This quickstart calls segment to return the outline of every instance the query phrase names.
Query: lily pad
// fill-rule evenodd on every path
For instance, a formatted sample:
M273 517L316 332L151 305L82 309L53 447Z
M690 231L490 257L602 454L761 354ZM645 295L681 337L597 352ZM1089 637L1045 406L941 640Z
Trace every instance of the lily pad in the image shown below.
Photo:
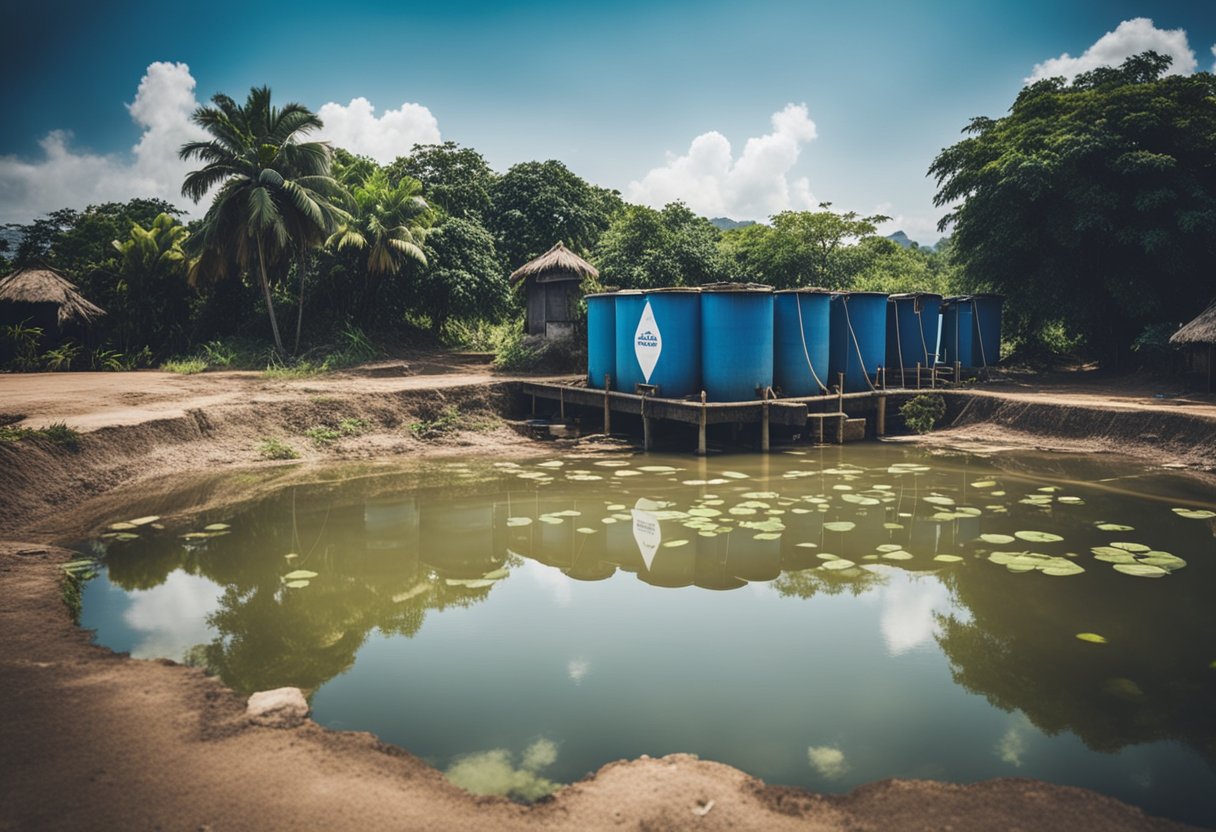
M160 516L154 515L136 518L128 521L132 526L139 526L151 524L160 520Z
M1089 643L1098 644L1103 644L1107 643L1107 639L1103 636L1095 633L1085 632L1076 634L1075 638Z
M1142 544L1133 542L1121 542L1113 542L1109 545L1114 548L1133 553L1149 552L1151 547Z
M291 581L309 579L317 577L318 573L307 570L295 570L283 576L285 581Z
M1058 542L1064 539L1062 536L1047 532L1037 531L1019 531L1015 532L1015 536L1020 539L1030 542L1043 543Z
M1135 530L1133 526L1115 523L1104 523L1106 522L1097 524L1096 529L1103 531L1130 531Z
M883 544L876 547L877 551L882 553L901 550L902 546L899 544Z
M971 487L976 488L983 489L990 488L996 485L996 482L993 480L985 480L981 481L978 481L971 484Z
M823 528L827 531L836 532L847 532L853 530L856 526L855 522L848 521L831 521L823 524Z
M922 498L924 501L934 505L947 506L952 506L955 504L955 500L949 497L938 495L932 495Z
M1181 508L1173 508L1172 511L1179 516L1188 519L1210 519L1216 517L1216 512L1208 510Z
M961 556L949 554L941 554L934 556L933 560L938 562L949 563L959 562L965 560Z
M1112 547L1094 547L1090 550L1094 553L1096 559L1102 561L1112 563L1135 563L1135 557L1130 553L1123 550Z
M914 555L911 553L904 550L899 550L895 551L887 552L882 555L882 558L890 560L903 561L913 559Z
M299 557L298 553L291 552L285 554L283 558L290 560L295 559Z
M1160 567L1149 564L1141 563L1120 563L1114 565L1114 569L1125 574L1141 577L1158 578L1168 574L1167 570Z
M137 526L130 522L115 522L117 523L110 524L108 528L115 531L124 531L137 528Z
M209 532L229 530L231 525L223 523L213 523L204 527L204 530Z
M1138 557L1138 562L1159 567L1171 571L1185 567L1187 563L1185 560L1170 553L1162 551L1151 551Z
M119 541L131 541L139 538L138 534L130 532L120 532L115 535L115 539Z
M841 570L850 568L855 566L854 562L851 560L840 558L824 562L820 568L828 570Z
M1016 539L1013 536L995 533L986 533L980 535L980 540L992 544L999 544L1001 545L1011 543Z
M1051 576L1070 576L1080 574L1086 570L1078 564L1072 561L1056 558L1051 564L1040 569L1043 574Z
M732 471L725 471L720 474L724 477L732 479L744 479L749 478L749 475L740 472Z
M527 526L532 523L532 518L524 516L517 516L515 517L509 517L506 522L507 527L518 527Z
M311 581L304 579L285 582L285 586L294 589L303 588L309 586L310 582Z
M669 541L662 543L663 548L678 548L687 545L690 541L686 539L678 539Z
M597 533L598 530L593 528L587 527L581 527L576 529L577 533L588 535Z
M780 533L770 532L762 532L753 536L753 539L764 541L775 540L780 539L781 535Z

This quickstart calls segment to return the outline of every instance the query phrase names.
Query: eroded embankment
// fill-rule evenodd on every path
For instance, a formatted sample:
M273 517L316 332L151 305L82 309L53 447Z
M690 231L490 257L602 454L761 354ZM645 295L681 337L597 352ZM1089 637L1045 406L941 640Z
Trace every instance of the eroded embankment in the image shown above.
M948 392L947 431L932 435L932 443L947 443L962 438L1008 444L1021 444L1052 449L1092 453L1115 453L1138 457L1153 462L1216 472L1216 407L1210 415L1143 407L1131 408L1057 400L1048 395L1036 400L1023 396L1005 396L997 391L980 393Z

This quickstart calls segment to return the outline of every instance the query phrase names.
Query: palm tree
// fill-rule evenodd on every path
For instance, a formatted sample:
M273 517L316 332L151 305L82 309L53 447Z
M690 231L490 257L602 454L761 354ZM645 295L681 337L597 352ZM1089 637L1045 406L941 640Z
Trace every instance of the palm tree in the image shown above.
M107 305L113 311L123 310L124 314L116 315L120 342L127 349L134 349L136 344L155 345L157 349L164 349L175 339L184 338L183 327L189 315L186 278L191 262L184 248L190 235L187 229L168 213L160 213L147 228L134 221L126 239L111 241L119 257L110 296Z
M354 212L326 242L336 250L353 249L360 252L364 271L368 278L360 308L369 308L384 275L397 275L405 265L412 262L426 267L427 260L422 247L427 229L433 221L433 212L421 195L423 185L417 180L404 176L396 186L391 185L384 170L376 169L361 185L354 188L352 193Z
M238 105L227 95L215 94L211 106L198 107L191 119L213 136L211 140L186 143L178 153L183 160L198 159L205 166L186 175L181 193L197 202L214 188L218 189L198 233L192 238L200 255L191 271L191 279L225 277L235 267L252 272L256 263L276 347L280 353L284 351L272 298L268 266L319 244L346 215L334 202L342 202L347 194L329 174L332 151L324 142L297 142L297 136L322 127L321 119L302 105L291 103L280 109L272 106L270 89L252 88L244 105Z

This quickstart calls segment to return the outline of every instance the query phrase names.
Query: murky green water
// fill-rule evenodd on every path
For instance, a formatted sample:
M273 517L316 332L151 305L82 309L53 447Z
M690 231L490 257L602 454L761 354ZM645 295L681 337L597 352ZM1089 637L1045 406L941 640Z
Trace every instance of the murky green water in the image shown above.
M615 759L682 751L729 763L771 782L834 792L892 775L967 782L999 776L1027 776L1098 789L1160 814L1203 824L1216 824L1216 525L1204 512L1215 495L1195 480L1082 458L934 455L896 445L869 444L763 457L625 457L501 463L452 462L285 490L258 502L176 523L148 521L85 544L105 565L85 591L82 623L114 650L207 663L240 692L291 685L309 690L316 720L337 729L369 730L424 757L470 789L533 798Z

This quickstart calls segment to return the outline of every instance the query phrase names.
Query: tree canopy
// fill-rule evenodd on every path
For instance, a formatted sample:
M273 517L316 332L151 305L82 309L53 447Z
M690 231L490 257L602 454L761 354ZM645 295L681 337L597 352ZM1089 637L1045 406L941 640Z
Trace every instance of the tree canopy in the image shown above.
M1128 59L1120 67L1095 69L1068 83L1059 77L1040 81L1023 89L1005 118L974 118L964 130L968 137L941 152L929 169L939 185L935 204L950 207L939 227L954 226L955 253L967 288L1000 292L1014 300L1005 307L1013 334L1034 340L1047 325L1061 325L1108 355L1127 345L1144 326L1155 321L1184 321L1200 311L1216 292L1216 78L1203 72L1189 76L1165 75L1171 58L1149 52Z
M670 203L659 212L646 206L630 205L618 213L600 239L594 257L603 284L625 288L647 288L664 286L693 285L727 279L727 261L719 249L720 232L705 218L695 214L682 203Z

